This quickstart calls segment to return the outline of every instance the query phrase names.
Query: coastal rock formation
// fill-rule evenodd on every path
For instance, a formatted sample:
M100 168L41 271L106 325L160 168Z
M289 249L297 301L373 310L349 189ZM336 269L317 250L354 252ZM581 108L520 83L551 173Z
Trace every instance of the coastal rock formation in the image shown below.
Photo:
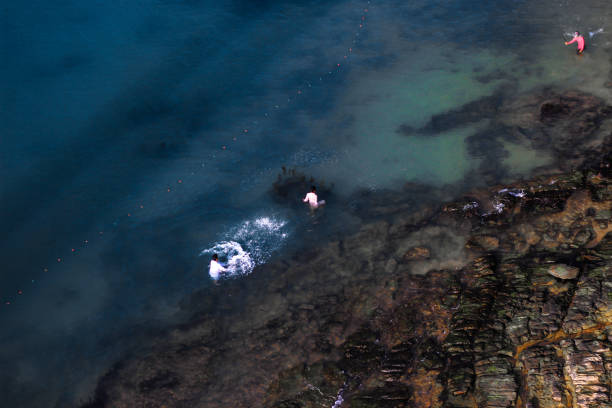
M577 93L549 93L496 103L494 108L505 137L545 146L558 154L561 169L582 162L582 168L510 184L478 190L443 206L421 208L404 193L385 192L385 201L360 195L368 220L360 230L342 239L316 243L290 257L259 267L253 274L198 291L181 304L184 323L155 338L147 348L118 362L99 382L94 399L84 407L229 407L312 408L320 406L362 408L372 407L587 408L612 407L612 199L610 133L603 132L611 109L596 98ZM273 188L278 198L301 195L309 183L304 176L285 171ZM425 188L413 184L406 188L417 193ZM461 123L461 110L452 119ZM572 147L572 140L584 143ZM474 121L472 114L462 120Z
M250 277L198 292L182 306L193 315L189 322L158 338L143 355L123 360L101 380L95 399L87 407L335 407L579 407L583 408L612 407L612 188L607 157L601 167L541 178L480 192L442 207L440 211L368 224L352 236L263 267Z

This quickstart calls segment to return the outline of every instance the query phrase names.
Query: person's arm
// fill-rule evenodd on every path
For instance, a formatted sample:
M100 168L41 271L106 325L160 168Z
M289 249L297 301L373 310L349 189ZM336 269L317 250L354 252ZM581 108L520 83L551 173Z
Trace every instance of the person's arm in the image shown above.
M218 272L226 272L227 270L221 262L217 261L215 261L216 265L215 267L217 268Z
M574 37L571 41L567 42L565 42L565 45L569 45L577 41L577 37Z
M303 202L307 202L308 200L308 193L303 200Z

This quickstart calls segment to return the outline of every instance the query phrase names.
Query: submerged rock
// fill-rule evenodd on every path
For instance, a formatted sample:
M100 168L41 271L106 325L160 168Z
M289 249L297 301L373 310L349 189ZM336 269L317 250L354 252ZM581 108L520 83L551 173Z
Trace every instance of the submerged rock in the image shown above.
M430 251L428 248L424 247L413 247L405 253L403 258L406 260L424 260L430 258Z
M271 195L276 201L282 204L292 206L303 206L301 201L310 190L313 185L317 188L317 194L329 200L333 189L333 185L327 185L323 180L315 180L313 176L309 176L295 169L288 169L282 166L282 171L278 174L277 179L272 186Z
M471 156L483 159L478 172L480 178L491 184L510 175L512 170L503 164L503 159L510 155L505 146L509 144L521 145L528 149L536 149L541 153L551 157L552 163L545 165L549 170L554 168L569 171L592 161L603 150L609 149L612 142L612 107L596 96L579 91L572 90L560 92L545 88L517 95L507 88L501 88L493 94L468 103L456 109L435 115L421 129L413 129L406 125L400 126L396 132L410 136L431 137L456 128L460 128L470 124L481 123L481 128L466 138L467 150Z
M579 272L579 268L566 265L562 264L555 264L546 267L546 271L551 275L557 278L565 280L568 279L574 279L578 276Z

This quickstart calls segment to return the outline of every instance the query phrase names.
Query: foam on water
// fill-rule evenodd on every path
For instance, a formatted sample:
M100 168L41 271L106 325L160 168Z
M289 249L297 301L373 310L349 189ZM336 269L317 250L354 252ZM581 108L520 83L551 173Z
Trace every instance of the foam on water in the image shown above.
M251 273L256 266L265 263L270 257L272 253L281 247L288 235L286 228L287 221L269 217L259 217L244 222L230 229L219 242L208 248L201 251L200 256L210 256L215 253L219 255L221 262L225 261L228 272L226 276L239 276Z
M589 37L592 38L596 35L604 32L604 29L602 28L600 28L594 31L589 32Z
M525 197L526 195L525 191L522 189L509 189L505 188L497 192L500 194L504 194L505 193L512 196L516 197L521 198Z

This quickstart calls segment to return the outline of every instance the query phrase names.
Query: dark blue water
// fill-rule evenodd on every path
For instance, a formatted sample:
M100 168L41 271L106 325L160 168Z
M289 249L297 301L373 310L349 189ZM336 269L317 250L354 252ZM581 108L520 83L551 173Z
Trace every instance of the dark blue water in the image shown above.
M206 270L211 248L230 242L245 274L255 265L279 257L306 242L350 232L364 220L344 210L356 191L396 189L414 180L436 187L466 182L464 176L478 167L481 158L469 156L463 140L480 125L457 129L430 139L408 139L396 133L399 125L422 126L431 116L492 93L507 80L519 91L542 85L564 86L580 72L585 79L577 85L592 92L600 89L609 72L609 13L604 2L592 1L579 16L564 3L552 2L536 6L523 1L480 2L402 1L205 1L65 2L11 2L2 6L0 63L0 171L1 270L0 275L0 391L8 407L72 406L88 398L98 377L122 354L136 352L149 336L173 322L180 298L210 283ZM328 202L326 228L312 228L307 210L296 210L297 196L289 203L278 202L269 191L283 165L335 184L335 201ZM568 49L559 46L561 32L605 28L593 41L588 67L579 64ZM506 177L520 176L551 159L524 146L508 146L507 164L515 170ZM506 75L485 83L474 77L501 71ZM519 71L527 66L534 75Z

